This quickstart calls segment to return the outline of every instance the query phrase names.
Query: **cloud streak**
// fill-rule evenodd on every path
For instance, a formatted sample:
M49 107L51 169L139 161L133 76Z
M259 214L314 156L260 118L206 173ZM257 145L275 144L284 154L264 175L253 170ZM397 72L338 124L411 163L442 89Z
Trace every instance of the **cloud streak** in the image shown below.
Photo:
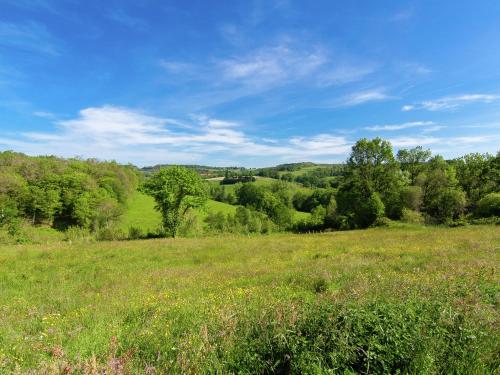
M26 132L15 138L3 137L0 141L0 145L13 145L21 151L29 153L48 154L56 153L62 156L76 156L93 157L97 155L106 158L127 162L132 159L143 165L164 162L208 162L223 156L227 159L236 156L254 159L258 164L259 156L266 158L271 157L281 160L295 160L305 158L329 158L345 154L350 150L351 142L343 136L336 136L329 134L320 134L308 137L291 137L286 139L270 141L252 137L245 133L241 123L202 116L194 116L191 124L186 125L183 121L153 116L128 108L112 106L86 108L80 111L77 118L56 122L54 132Z
M346 106L346 107L359 105L371 102L377 102L389 100L394 98L386 93L384 88L379 88L377 89L367 90L355 92L344 97L337 101L336 106Z
M0 22L0 46L11 48L26 52L34 52L47 55L56 56L60 54L60 52L53 37L44 26L35 22L27 22L20 24L16 24L4 22Z
M450 110L455 109L464 105L475 103L484 103L488 104L500 100L500 95L488 94L462 94L464 95L450 96L444 97L439 99L420 102L420 103L404 105L401 111L424 110L433 111Z
M376 131L393 131L406 129L410 128L421 127L428 127L434 125L434 122L430 121L416 121L414 122L408 122L400 124L382 125L378 125L366 127L364 128L365 130Z

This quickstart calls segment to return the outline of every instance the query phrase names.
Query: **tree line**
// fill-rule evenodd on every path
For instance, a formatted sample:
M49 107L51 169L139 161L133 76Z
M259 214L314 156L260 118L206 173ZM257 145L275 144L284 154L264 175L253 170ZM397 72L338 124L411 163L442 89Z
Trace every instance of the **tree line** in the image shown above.
M212 198L232 204L237 204L267 214L278 227L298 231L365 228L374 225L384 225L389 220L400 220L412 223L443 224L454 225L483 218L500 217L500 154L496 155L473 153L449 161L419 146L411 149L401 149L395 154L389 142L379 138L371 139L361 139L353 146L352 151L341 172L337 174L334 187L299 190L294 193L279 181L270 186L242 185L236 189L236 195L219 187L212 188ZM311 217L294 224L290 218L292 214L290 208L311 213ZM275 176L283 181L283 175Z
M337 165L329 169L311 170L303 175L331 181L333 176L335 182L307 188L283 178L288 172L297 170L300 165L291 164L275 169L284 172L271 184L259 184L255 182L236 183L233 187L205 182L195 170L179 166L172 166L144 175L134 166L94 160L64 159L51 156L33 157L9 151L0 153L0 226L14 233L22 220L35 224L45 224L61 229L76 227L96 231L108 228L118 221L126 206L128 198L137 188L153 197L162 216L162 224L158 235L175 237L192 209L202 209L209 198L238 206L235 214L209 212L205 220L209 232L264 233L275 231L293 231L300 232L333 229L353 229L386 224L392 220L416 223L458 225L468 221L487 220L497 222L500 215L500 152L496 155L473 153L449 161L421 147L399 150L395 155L390 142L379 138L359 140L353 147L348 159L341 168ZM308 218L296 221L297 211L309 213Z
M75 226L96 231L109 226L117 220L124 210L129 196L137 188L140 177L135 167L120 165L114 162L103 162L95 160L65 159L49 156L32 157L11 151L0 152L0 227L6 227L12 234L18 230L22 220L28 221L32 224L43 224L62 229Z

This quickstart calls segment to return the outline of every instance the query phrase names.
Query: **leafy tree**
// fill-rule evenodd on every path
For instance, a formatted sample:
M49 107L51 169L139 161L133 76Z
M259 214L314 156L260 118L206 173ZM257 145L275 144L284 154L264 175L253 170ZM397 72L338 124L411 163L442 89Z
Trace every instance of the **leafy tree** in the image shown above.
M195 171L179 166L175 166L167 168L162 168L156 173L146 180L142 186L142 191L152 196L156 202L156 207L162 215L164 229L168 236L175 237L178 229L182 222L186 214L190 209L204 206L207 200L207 194L206 187L199 175Z
M481 217L485 217L496 216L500 217L500 192L492 193L488 194L479 200L476 211L477 215Z
M402 173L397 162L394 157L391 144L387 141L377 138L372 140L361 139L353 146L351 154L347 162L345 179L344 184L340 187L339 192L342 196L342 205L338 199L340 210L343 216L350 211L354 213L356 225L358 226L363 221L363 226L366 226L366 221L361 220L359 216L361 210L355 206L366 207L367 202L371 200L373 193L377 193L383 204L387 216L394 218L400 217L402 207L401 196L401 190L408 182ZM346 191L351 188L356 189L351 194ZM349 201L344 198L350 195L353 200Z
M404 207L410 209L414 211L419 211L423 203L423 189L419 186L407 186L402 189L401 193L402 203Z
M456 177L455 168L444 160L441 156L437 156L430 160L428 169L423 186L423 203L424 211L429 215L433 217L439 222L444 222L452 220L458 217L464 211L466 200L464 192L460 189Z
M485 195L491 192L498 191L499 187L498 182L498 176L500 176L500 171L497 170L499 166L495 164L495 159L492 155L488 154L471 153L464 156L453 161L456 171L456 176L461 187L466 192L469 202L473 209L478 201Z
M401 165L401 169L408 172L410 177L410 181L412 185L415 184L416 179L419 173L423 171L425 167L425 163L430 159L431 155L431 150L424 150L422 146L418 146L412 149L400 149L397 154L397 159Z
M338 217L342 217L343 223L337 223L342 229L353 228L365 228L373 224L377 218L384 216L385 207L378 193L373 191L367 182L360 179L351 178L349 181L341 186L337 195L338 213Z

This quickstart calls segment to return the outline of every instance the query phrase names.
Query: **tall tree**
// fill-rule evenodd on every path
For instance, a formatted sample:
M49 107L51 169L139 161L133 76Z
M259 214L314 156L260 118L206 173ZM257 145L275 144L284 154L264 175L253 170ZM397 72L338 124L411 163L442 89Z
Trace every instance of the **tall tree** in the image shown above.
M183 221L187 213L190 209L204 206L207 200L207 191L204 182L196 172L187 168L178 166L166 168L162 168L156 173L145 181L142 187L142 191L154 198L156 202L156 207L162 215L164 230L168 236L175 237L179 228Z
M398 218L402 207L400 191L408 182L399 167L398 163L394 157L391 143L380 138L376 138L371 140L365 139L361 139L353 146L351 154L347 162L346 173L346 181L352 180L357 182L350 185L356 187L364 187L357 195L362 199L368 200L374 192L378 193L385 207L385 212L389 217Z
M431 155L431 150L424 150L421 145L411 149L400 149L397 154L397 159L400 163L401 169L408 172L410 176L410 180L412 185L414 185L417 177L420 172L425 168L425 163L430 159Z

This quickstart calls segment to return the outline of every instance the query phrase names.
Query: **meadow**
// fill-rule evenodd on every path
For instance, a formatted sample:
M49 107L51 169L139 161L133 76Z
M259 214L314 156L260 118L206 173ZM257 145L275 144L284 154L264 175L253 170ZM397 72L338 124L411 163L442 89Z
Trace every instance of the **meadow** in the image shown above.
M230 236L103 242L56 242L48 244L0 245L0 373L38 374L101 373L385 373L497 373L500 369L499 299L500 233L496 226L470 226L454 228L401 225L396 227L302 235L280 233L264 236Z

